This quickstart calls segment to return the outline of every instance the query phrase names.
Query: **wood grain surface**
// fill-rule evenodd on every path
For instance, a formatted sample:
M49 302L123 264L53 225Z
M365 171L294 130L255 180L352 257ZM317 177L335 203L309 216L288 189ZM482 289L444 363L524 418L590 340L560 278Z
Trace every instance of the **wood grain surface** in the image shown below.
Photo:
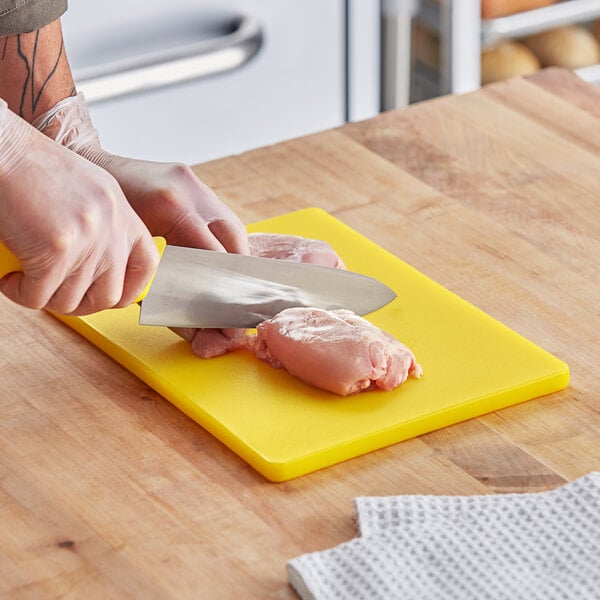
M195 167L196 173L248 223L305 207L317 205L571 365L571 384L566 390L441 430L285 483L272 484L135 377L53 317L0 301L0 598L205 598L294 599L285 572L286 561L302 553L331 547L355 536L352 499L362 495L431 494L479 494L547 490L600 467L600 90L563 70L550 69L529 77L497 83L467 95L443 97L332 130Z

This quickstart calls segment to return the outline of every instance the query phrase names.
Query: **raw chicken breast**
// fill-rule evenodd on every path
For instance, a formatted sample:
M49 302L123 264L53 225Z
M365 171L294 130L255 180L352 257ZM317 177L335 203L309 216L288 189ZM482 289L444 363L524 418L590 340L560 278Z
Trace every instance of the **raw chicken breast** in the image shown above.
M194 336L192 340L192 351L198 356L204 358L211 358L225 354L245 346L246 329L200 329Z
M191 344L192 352L201 358L207 359L217 357L246 346L244 339L248 330L232 328L227 329L209 328L202 329L186 328L172 328L174 332Z
M260 257L294 261L344 269L345 265L342 260L327 242L298 236L280 234L258 233L249 234L248 239L251 255Z
M291 374L313 386L345 396L372 389L392 390L410 377L420 378L422 371L412 351L389 334L375 326L365 319L347 310L336 310L330 311L314 308L291 308L283 311L273 318L258 325L256 334L247 338L248 345L255 355L277 368L283 367Z
M293 235L262 233L253 233L248 236L250 251L252 256L308 263L344 269L345 265L342 260L327 242ZM240 329L202 329L198 330L181 328L175 331L191 343L193 352L200 357L208 359L228 353L243 346L246 330Z

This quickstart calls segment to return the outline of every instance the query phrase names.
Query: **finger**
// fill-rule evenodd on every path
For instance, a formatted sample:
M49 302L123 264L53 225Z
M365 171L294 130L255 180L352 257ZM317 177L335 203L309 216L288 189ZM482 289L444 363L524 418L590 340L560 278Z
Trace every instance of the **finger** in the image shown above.
M160 258L157 248L149 235L141 237L133 247L129 256L123 282L122 295L114 307L123 307L133 303L140 295L147 285L158 266Z
M193 353L202 358L211 358L225 354L230 350L234 348L234 340L225 335L221 329L198 329L191 343Z
M179 328L175 327L170 329L181 337L187 342L191 342L195 335L198 330L193 328Z
M223 247L228 252L242 254L250 254L248 243L247 232L241 221L236 220L216 220L209 223L208 226L213 235L217 238Z
M169 244L216 251L249 254L248 242L246 229L238 218L227 219L215 217L209 220L204 220L199 215L180 222L177 227L172 228L165 236Z
M118 302L122 295L124 275L126 267L123 265L117 265L113 265L94 279L82 298L78 306L68 314L75 316L81 316L93 313L114 307Z
M87 261L80 269L67 277L53 295L44 308L60 314L70 314L78 308L82 302L94 280L94 274Z
M9 273L0 280L0 291L11 300L23 306L34 309L40 309L45 307L59 287L63 279L58 271L54 270L49 274L42 278L36 278L22 272L17 272Z
M173 231L166 237L167 243L182 246L193 248L198 248L221 252L227 252L225 247L210 229L210 223L202 220L198 218L187 220L184 231Z

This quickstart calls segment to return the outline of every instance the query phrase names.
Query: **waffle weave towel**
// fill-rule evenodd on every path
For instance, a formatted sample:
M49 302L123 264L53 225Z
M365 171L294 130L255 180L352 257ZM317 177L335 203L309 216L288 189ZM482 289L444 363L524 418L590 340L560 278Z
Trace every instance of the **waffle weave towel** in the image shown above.
M290 561L287 566L289 581L303 600L472 600L559 600L600 600L600 472L595 472L550 492L461 497L433 496L363 497L355 499L356 514L360 537L331 549L302 555Z

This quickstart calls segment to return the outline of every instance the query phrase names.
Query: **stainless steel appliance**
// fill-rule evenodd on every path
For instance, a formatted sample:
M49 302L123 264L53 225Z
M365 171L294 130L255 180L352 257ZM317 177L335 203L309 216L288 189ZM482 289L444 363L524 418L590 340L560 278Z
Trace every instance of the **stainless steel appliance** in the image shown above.
M233 0L226 2L191 0L113 0L73 0L62 20L67 50L78 88L85 94L104 147L109 151L139 158L197 163L340 125L346 121L374 116L380 109L380 64L379 41L380 11L379 0Z

